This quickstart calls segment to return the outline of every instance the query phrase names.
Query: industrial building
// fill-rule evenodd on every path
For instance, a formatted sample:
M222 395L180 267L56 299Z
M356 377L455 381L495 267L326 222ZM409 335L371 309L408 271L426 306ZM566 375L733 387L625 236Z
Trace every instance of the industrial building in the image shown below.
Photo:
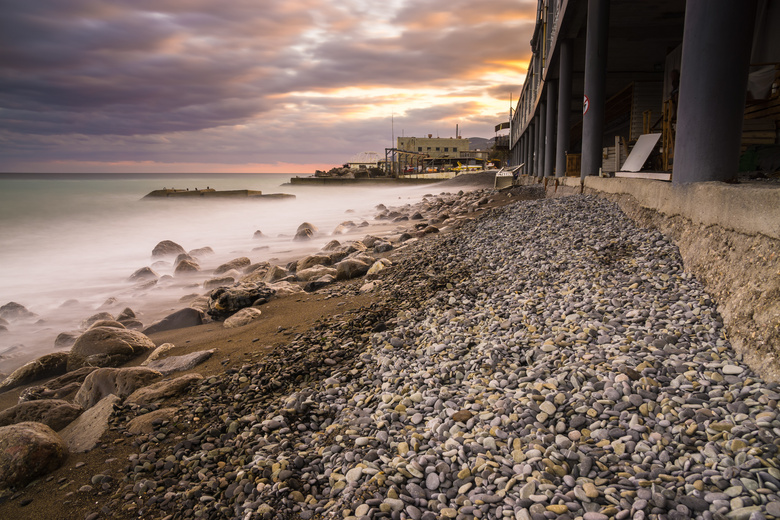
M671 180L674 184L707 181L730 181L736 177L742 157L769 157L762 166L777 169L778 122L780 118L780 2L769 0L660 0L646 3L629 0L539 0L531 48L533 53L518 102L511 115L509 165L522 165L521 173L537 177L613 175Z

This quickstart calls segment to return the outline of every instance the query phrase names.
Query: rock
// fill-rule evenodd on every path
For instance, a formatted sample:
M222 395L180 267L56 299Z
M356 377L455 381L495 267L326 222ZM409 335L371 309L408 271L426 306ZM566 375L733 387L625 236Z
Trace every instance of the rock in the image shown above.
M336 277L337 280L343 280L355 278L366 274L372 264L365 262L358 258L346 258L338 263L335 267L337 272Z
M452 415L452 419L455 421L466 423L473 415L469 410L461 410Z
M382 241L382 239L378 237L371 235L367 235L360 241L368 248L372 248L376 245L375 244Z
M142 434L149 434L155 432L155 424L160 424L166 421L171 421L178 409L171 407L163 408L144 414L134 418L128 422L127 429L130 433L137 435Z
M231 285L236 282L235 278L228 276L224 277L219 277L204 281L203 286L206 289L213 289L218 287Z
M256 239L264 238L266 237L262 232L261 230L256 230L253 235L253 238Z
M308 292L312 292L331 284L335 282L336 280L335 276L329 274L313 280L309 281L304 287L304 291Z
M122 322L136 319L137 317L134 311L131 308L127 307L121 311L116 317L116 321Z
M144 405L175 396L180 394L187 390L191 385L203 380L202 375L195 373L184 375L172 380L161 381L145 387L140 388L128 396L125 402L129 404L135 404Z
M68 371L87 366L116 366L132 359L144 353L154 347L154 343L145 335L140 332L107 327L98 327L87 331L78 338L70 351L67 363Z
M80 334L79 332L61 332L55 339L54 344L55 348L67 348L73 345Z
M263 261L262 262L258 262L251 264L243 269L243 274L253 274L258 273L263 275L270 269L271 265L269 262Z
M378 277L379 273L388 267L392 265L392 262L388 259L384 258L374 262L366 273L367 278L374 278Z
M177 275L183 275L195 273L200 271L200 267L198 263L193 260L188 260L184 259L175 267L174 274Z
M295 241L302 241L309 240L314 237L318 230L318 228L312 224L307 222L303 222L297 229L294 238Z
M206 246L206 247L197 248L190 251L187 254L194 258L211 255L214 254L214 250L210 247Z
M26 401L6 409L0 412L0 427L23 422L37 422L45 424L56 431L62 429L79 416L83 412L82 408L63 400L55 399L41 399L43 400Z
M106 396L112 394L122 398L126 397L139 388L148 385L152 381L160 377L160 373L147 367L128 367L126 368L101 368L88 375L75 397L74 402L86 410L90 408Z
M121 329L126 329L125 325L115 320L98 320L89 326L87 330L93 329L99 327L105 327Z
M144 327L143 323L136 319L127 319L129 320L124 320L120 322L126 329L133 330L141 331Z
M27 309L21 304L14 302L10 302L0 307L0 318L7 320L31 319L37 317L37 315Z
M147 364L148 368L158 371L163 375L168 375L174 372L190 370L210 357L217 350L213 349L194 352L179 356L173 356L161 359L153 360Z
M253 307L250 307L242 309L225 320L223 326L226 328L236 328L244 326L260 318L262 313L261 310Z
M0 392L43 379L64 374L66 372L68 353L64 352L45 355L18 368L0 383Z
M63 399L77 392L85 378L98 367L83 367L78 369L64 374L41 385L31 387L23 391L20 395L19 400L20 402L44 399Z
M296 272L299 272L315 266L326 266L331 264L331 259L329 255L323 254L313 254L305 257L298 261L296 265Z
M276 265L272 265L265 274L262 281L266 283L270 284L288 276L288 272L283 268Z
M114 317L111 313L107 312L98 312L85 319L81 322L80 327L82 330L86 330L90 328L90 326L99 321L106 320L114 321Z
M334 239L327 243L323 248L323 251L332 251L340 247L341 243L337 240Z
M269 287L275 290L275 298L282 298L299 293L304 292L302 288L298 285L285 281L269 284Z
M418 236L423 236L428 234L437 233L440 231L438 227L432 225L428 225L417 233Z
M197 263L197 260L188 254L186 253L182 253L178 255L177 256L173 263L174 267L178 266L181 262L186 261Z
M141 364L141 366L148 366L152 362L158 359L165 353L176 347L171 343L163 343L155 348Z
M187 307L171 314L146 328L143 332L145 334L153 334L158 332L178 329L196 326L204 323L204 313L195 308Z
M156 245L152 251L152 258L167 256L174 256L180 254L185 253L184 248L178 244L172 241L168 240L163 240Z
M52 429L44 424L35 422L24 422L0 428L0 489L5 489L11 487L20 488L38 477L46 474L60 467L67 455L67 450L64 442Z
M156 280L159 278L159 274L157 273L149 267L144 267L135 271L128 279L129 281L136 282L141 281Z
M88 410L83 413L60 432L60 435L70 451L76 453L89 451L96 446L101 437L108 427L108 422L114 411L114 407L120 404L121 400L118 396L111 394L105 397Z
M378 253L382 253L387 252L393 249L393 245L386 241L380 241L376 243L375 244L373 248L374 252Z
M213 319L222 320L234 314L240 310L247 307L260 305L267 302L275 293L267 284L260 282L258 283L239 283L229 287L221 287L213 291L210 295L208 313Z
M309 280L320 278L327 275L330 275L335 277L337 273L337 269L331 267L327 267L323 265L317 265L301 271L297 271L295 276L297 280L302 281L311 281Z
M241 271L251 265L251 260L247 257L240 257L220 265L214 270L214 274L217 275L222 274L233 269Z

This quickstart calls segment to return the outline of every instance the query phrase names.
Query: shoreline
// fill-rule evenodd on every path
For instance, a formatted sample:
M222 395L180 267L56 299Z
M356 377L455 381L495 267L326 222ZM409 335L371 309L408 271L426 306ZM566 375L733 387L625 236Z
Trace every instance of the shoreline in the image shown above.
M223 353L211 357L205 377L183 400L168 400L145 407L126 403L120 406L101 445L0 505L0 511L21 519L60 509L77 518L121 518L218 515L236 518L318 518L347 512L348 518L376 517L402 511L411 518L447 518L500 517L589 519L629 518L634 509L653 515L676 513L691 518L759 514L773 519L778 490L776 439L754 433L780 428L777 416L778 385L765 383L742 364L725 339L716 308L696 280L683 271L676 248L657 231L636 228L613 204L585 196L510 204L521 197L482 196L448 231L419 240L400 251L373 291L359 294L365 279L327 287L298 303L310 310L310 325L261 333L253 325L231 337L199 328L200 345L237 343L225 366ZM177 407L170 417L137 434L130 421L172 405Z

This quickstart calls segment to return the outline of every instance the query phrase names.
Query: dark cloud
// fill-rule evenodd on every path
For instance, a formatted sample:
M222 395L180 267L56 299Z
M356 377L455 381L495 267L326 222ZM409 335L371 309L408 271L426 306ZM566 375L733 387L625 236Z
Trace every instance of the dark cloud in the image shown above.
M532 32L536 1L499 0L488 5L464 0L382 1L330 0L232 0L226 3L209 0L0 0L0 148L0 159L49 158L55 160L154 161L268 162L296 156L311 162L339 154L344 156L389 140L389 123L376 114L355 116L365 109L392 102L374 94L334 95L334 89L388 87L399 90L442 89L429 108L394 109L410 131L460 120L490 128L495 122L478 103L458 100L467 96L503 99L518 86L498 86L484 80L484 76L507 62L527 59L525 48Z

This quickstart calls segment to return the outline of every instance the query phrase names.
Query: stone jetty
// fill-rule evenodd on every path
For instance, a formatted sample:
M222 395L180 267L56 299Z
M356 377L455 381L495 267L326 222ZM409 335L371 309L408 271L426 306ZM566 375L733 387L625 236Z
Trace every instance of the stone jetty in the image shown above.
M780 518L780 422L776 416L780 388L757 377L731 349L714 301L695 278L684 271L677 247L660 232L636 227L613 203L587 195L525 202L493 209L449 233L432 235L407 247L383 273L374 305L331 317L256 362L228 368L222 376L204 378L176 410L151 424L151 431L135 435L128 424L132 417L155 410L155 405L123 404L114 416L112 429L132 439L134 449L120 475L93 475L92 481L107 491L93 517L111 512L116 517L280 519L451 519L582 520L702 519L755 520ZM356 294L360 284L347 284L337 291Z
M241 198L264 199L278 199L295 198L295 195L282 193L266 194L258 190L216 190L211 188L203 189L195 189L191 190L187 189L165 188L159 190L155 190L147 194L142 198Z

